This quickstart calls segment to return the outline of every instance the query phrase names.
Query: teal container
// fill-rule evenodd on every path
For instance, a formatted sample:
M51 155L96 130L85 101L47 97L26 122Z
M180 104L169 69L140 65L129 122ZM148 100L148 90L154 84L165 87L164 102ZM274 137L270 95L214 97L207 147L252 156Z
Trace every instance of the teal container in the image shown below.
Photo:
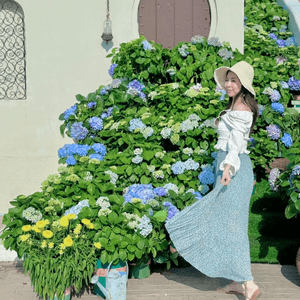
M119 260L119 263L116 265L112 265L110 268L110 270L121 268L126 266L126 262ZM97 285L98 284L94 284L94 291L97 296L99 296L103 298L105 298L104 294L102 292ZM97 269L107 269L109 265L109 263L102 264L100 259L98 259L97 262ZM98 281L102 286L106 288L106 277L99 276Z
M252 195L254 195L256 190L256 182L255 185L253 187ZM255 173L254 175L254 179L255 181L257 177Z

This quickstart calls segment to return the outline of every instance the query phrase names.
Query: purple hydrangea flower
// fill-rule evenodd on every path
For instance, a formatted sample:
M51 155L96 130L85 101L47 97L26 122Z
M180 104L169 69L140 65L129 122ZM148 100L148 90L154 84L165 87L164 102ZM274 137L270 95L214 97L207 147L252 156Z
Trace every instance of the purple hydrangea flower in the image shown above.
M74 139L81 140L85 139L88 134L88 129L84 127L82 122L76 122L74 123L73 123L71 131L71 137Z
M289 148L291 145L292 147L293 141L291 135L288 133L284 133L283 138L282 136L281 140L284 144L285 146Z
M274 140L277 140L280 136L281 131L279 126L277 125L272 125L274 124L267 126L267 132L269 137Z
M269 35L270 38L277 41L278 37L275 35L277 34L271 33Z
M115 107L110 107L107 109L107 113L108 117L112 115L113 113L113 108Z
M300 90L300 80L296 80L293 76L289 78L288 83L289 86L291 90Z
M75 165L76 164L76 160L75 159L72 155L67 158L66 163L69 165Z
M114 73L114 70L117 66L117 64L113 63L110 67L108 71L108 72L111 77L113 77Z
M285 47L285 40L282 39L278 39L276 42L278 46L278 47L283 48L281 47Z
M272 95L270 97L272 102L278 102L281 98L281 94L275 89L274 88Z
M287 61L287 58L286 58L282 56L278 56L277 58L276 56L276 62L278 65L282 64Z
M163 206L167 208L168 208L168 215L166 221L168 221L174 217L179 211L176 207L176 206L171 203L172 202L165 201L164 203L163 201Z
M142 91L145 87L144 85L137 80L136 79L132 81L127 85L128 90L130 88L134 89L138 91Z
M213 184L214 182L214 174L211 169L207 168L203 170L198 176L199 179L202 184Z
M72 106L64 112L64 119L67 120L68 120L69 116L71 115L75 115L76 110L77 108L77 104L76 104Z
M280 103L273 103L272 102L271 107L275 112L278 112L282 114L284 113L284 106Z
M90 102L87 104L89 108L95 108L97 104L97 102L93 101L95 102Z
M108 92L108 88L107 87L103 87L100 91L101 96L102 95L106 95Z
M155 194L160 197L166 196L167 195L167 191L162 187L158 187L154 189Z
M275 184L280 175L280 170L277 168L275 168L271 170L268 181L269 181L270 186L273 191L278 191L278 185Z
M96 131L104 129L103 128L103 120L101 118L97 117L92 117L91 119L90 117L89 123L92 129L96 130Z
M101 118L104 119L108 117L107 113L105 112L104 111L101 115Z

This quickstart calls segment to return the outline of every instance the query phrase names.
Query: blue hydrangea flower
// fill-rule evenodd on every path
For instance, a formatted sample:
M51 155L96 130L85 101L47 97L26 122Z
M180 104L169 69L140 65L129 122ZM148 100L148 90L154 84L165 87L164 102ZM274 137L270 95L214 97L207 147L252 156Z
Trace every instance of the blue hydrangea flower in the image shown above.
M64 112L64 119L67 120L68 120L70 115L75 115L75 113L77 108L77 104L76 104L72 106Z
M291 145L292 147L293 141L291 135L288 133L284 133L283 138L282 136L281 140L284 144L285 146L289 148Z
M89 108L95 108L97 104L97 102L93 101L95 102L90 102L87 104Z
M291 37L287 39L285 41L285 46L295 46L295 37Z
M189 53L188 50L187 52L188 46L184 44L182 46L178 48L178 50L179 54L183 57L187 57Z
M276 34L272 33L270 33L269 36L270 38L276 41L278 40L278 38Z
M281 98L281 94L275 89L274 88L273 92L270 97L272 102L278 102Z
M280 136L281 131L279 126L278 125L274 125L272 124L268 126L267 125L266 129L269 137L274 140L277 140Z
M158 187L154 189L155 194L160 197L166 196L167 195L167 191L162 187Z
M196 192L193 192L194 197L195 195L195 199L200 200L203 198L202 194L199 192L195 191Z
M76 164L76 160L75 159L72 155L70 156L66 159L66 163L69 165L75 165Z
M103 120L101 118L97 117L92 117L91 119L90 117L89 123L92 129L96 130L97 131L102 130L103 128Z
M153 199L155 198L156 194L154 191L153 186L150 184L134 184L130 186L129 187L127 191L124 195L125 202L123 203L125 204L132 201L130 200L133 198L137 198L141 199L143 204L145 204L148 200Z
M276 42L278 46L278 47L283 48L281 47L285 47L285 40L282 39L278 39Z
M107 152L106 148L104 144L96 143L91 146L91 148L98 154L102 154L100 155L105 156Z
M72 126L71 133L71 137L74 139L81 140L85 139L88 134L88 129L84 127L82 122L74 122Z
M58 154L59 158L65 158L67 156L67 152L65 147L63 147L58 150Z
M176 162L176 163L172 165L171 169L173 173L177 175L182 174L184 173L185 169L185 163L181 161L180 161Z
M166 201L164 203L163 201L163 206L167 208L168 210L168 215L166 221L168 221L174 217L177 212L178 214L179 210L176 208L177 207L170 202Z
M185 168L187 170L197 170L199 168L200 164L196 162L191 158L188 159L188 160L184 162Z
M129 131L132 132L133 132L137 129L144 130L147 126L142 122L140 118L135 118L130 121Z
M113 63L110 67L108 71L108 72L111 77L113 77L114 73L114 70L117 66L117 64Z
M88 155L88 151L92 148L88 145L78 145L77 152L78 155L82 156L86 156Z
M210 170L212 169L207 168L203 170L198 176L199 179L201 183L205 185L209 184L213 184L214 182L214 173Z
M288 83L289 86L291 90L298 90L296 91L300 90L300 80L296 80L293 76L289 78Z
M284 106L280 103L273 103L272 102L271 107L275 112L280 112L282 115L284 112Z
M284 81L280 81L281 88L284 89L289 89L289 87L288 83Z
M259 115L263 115L262 114L265 108L266 107L260 104L258 105L259 109Z
M225 47L224 49L220 49L218 53L219 56L222 57L223 60L226 60L234 58L233 55L233 53L227 49Z
M150 50L154 49L151 45L147 40L143 40L145 41L142 41L142 43L144 50Z
M209 186L204 184L205 185L201 185L199 186L199 190L203 196L204 195L209 191L209 188L210 190Z
M108 116L106 112L103 112L100 117L103 119L107 118Z
M293 169L291 174L290 175L289 182L291 187L293 185L292 181L295 177L300 175L300 165L296 165Z
M97 154L90 154L89 157L91 159L97 159L101 161L103 160L103 155Z
M250 147L251 148L255 147L256 143L255 139L251 137L251 139L250 137L248 141L250 144L249 148Z
M112 115L113 113L113 108L115 107L110 107L107 109L107 113L108 117Z
M136 79L132 81L127 85L128 90L130 88L134 89L138 91L142 91L145 87L144 85L137 80Z
M220 42L218 37L212 37L208 39L208 45L211 45L217 47L221 47L222 45L222 43Z
M73 206L66 211L65 210L64 216L67 216L69 214L74 214L76 215L75 219L76 219L78 215L81 211L83 207L90 207L89 202L89 200L83 200L81 201L77 204L78 205Z
M100 91L101 96L102 95L106 95L108 92L108 88L107 87L103 87Z

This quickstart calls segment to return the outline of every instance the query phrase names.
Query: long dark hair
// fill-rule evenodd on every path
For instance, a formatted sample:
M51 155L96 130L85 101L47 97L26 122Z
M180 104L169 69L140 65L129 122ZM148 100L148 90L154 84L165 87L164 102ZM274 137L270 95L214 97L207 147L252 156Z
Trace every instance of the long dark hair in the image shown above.
M230 109L235 103L239 96L242 96L242 102L250 108L253 113L253 118L252 125L250 129L250 134L252 133L254 126L259 115L259 109L257 103L253 94L251 93L242 85L241 89L237 95L233 98L234 97L229 97L229 101L227 105L226 109ZM220 114L222 115L226 113L227 112L224 112ZM226 74L227 77L227 74L229 71Z

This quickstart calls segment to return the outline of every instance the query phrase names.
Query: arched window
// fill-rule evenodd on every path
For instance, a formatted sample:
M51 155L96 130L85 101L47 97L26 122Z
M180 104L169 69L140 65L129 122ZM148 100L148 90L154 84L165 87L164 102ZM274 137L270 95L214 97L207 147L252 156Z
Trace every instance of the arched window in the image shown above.
M19 4L12 0L0 0L0 100L19 100L26 99L26 72L25 49L25 39L24 16L23 10Z
M198 35L208 37L210 30L210 8L208 0L140 0L138 13L139 17L139 34L145 36L148 40L152 40L163 45L166 48L171 49L180 42L190 42L193 36Z

